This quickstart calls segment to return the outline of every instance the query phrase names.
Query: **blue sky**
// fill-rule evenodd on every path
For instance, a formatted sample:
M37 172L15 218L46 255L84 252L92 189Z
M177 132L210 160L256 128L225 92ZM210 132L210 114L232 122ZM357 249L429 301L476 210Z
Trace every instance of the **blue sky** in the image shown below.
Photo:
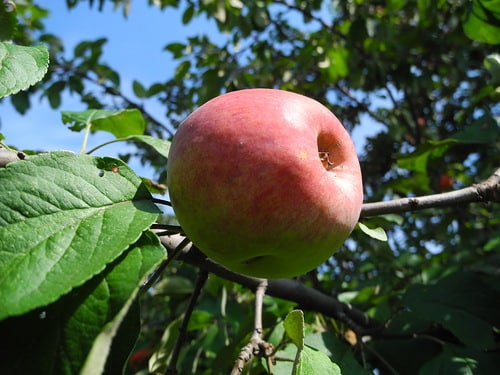
M109 39L104 48L103 61L118 71L121 77L121 90L132 98L131 90L132 80L136 79L146 85L162 80L172 75L175 67L169 53L163 49L166 44L176 41L183 42L187 36L209 32L212 37L217 34L215 26L203 17L193 20L187 27L181 23L181 11L170 8L162 12L157 8L147 5L145 1L133 1L128 19L123 16L121 9L114 11L111 6L106 6L103 12L98 12L96 8L92 9L85 2L70 11L62 2L44 2L51 13L46 21L46 31L63 38L65 49L69 55L76 44L83 40L93 40L104 36ZM71 132L62 124L60 110L66 110L76 111L84 109L76 97L65 95L60 109L56 110L51 109L46 100L33 100L31 109L23 116L14 111L7 98L0 103L1 132L6 138L6 143L22 149L37 149L45 151L63 149L79 152L83 134ZM366 124L358 129L352 134L359 153L362 149L365 135L379 129L373 124ZM144 106L154 117L166 122L163 109L159 103L147 102ZM96 154L114 156L129 146L120 143L100 149ZM113 138L106 133L100 132L89 138L88 149ZM132 162L131 166L138 172L147 177L152 177L136 163Z

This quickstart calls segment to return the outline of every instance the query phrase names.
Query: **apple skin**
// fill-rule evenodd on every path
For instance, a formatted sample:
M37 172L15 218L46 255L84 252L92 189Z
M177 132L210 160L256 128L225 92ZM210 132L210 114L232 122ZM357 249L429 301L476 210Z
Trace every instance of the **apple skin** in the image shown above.
M174 213L188 238L208 257L235 272L262 278L283 278L301 275L315 268L327 259L342 245L357 223L363 201L362 178L356 151L349 135L334 114L316 100L291 92L271 89L248 89L224 94L209 101L197 109L182 122L172 142L167 163L167 184Z

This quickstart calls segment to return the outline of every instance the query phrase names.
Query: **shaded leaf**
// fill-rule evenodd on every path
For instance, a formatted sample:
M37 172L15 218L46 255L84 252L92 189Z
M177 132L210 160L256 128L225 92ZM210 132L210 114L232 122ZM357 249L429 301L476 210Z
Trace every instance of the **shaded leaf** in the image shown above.
M152 232L146 232L136 244L128 250L126 257L115 266L102 282L109 294L106 299L99 299L92 301L90 305L81 304L78 308L86 312L95 308L96 303L100 304L100 309L109 309L108 316L112 317L102 329L92 345L90 352L87 357L81 374L95 374L99 373L112 375L122 372L125 363L134 346L140 331L139 300L140 282L146 278L151 270L165 257L166 253L159 240ZM75 331L65 333L74 340L79 338ZM78 319L81 329L82 321Z
M15 3L11 0L4 0L0 5L0 41L12 39L16 26L17 26L16 9Z
M147 97L147 91L143 85L138 81L137 80L133 80L132 84L132 88L135 95L140 98L143 98Z
M121 325L109 348L103 347L109 354L105 373L113 374L120 373L137 337L139 330L138 304L135 298L139 286L155 265L165 257L165 252L158 239L152 232L146 232L141 238L116 260L107 266L105 270L55 303L33 312L17 317L7 319L0 323L0 333L3 339L9 341L8 349L2 353L8 356L9 361L0 361L0 372L12 374L45 373L57 375L80 373L85 360L89 355L96 339L102 331L109 331L129 300L133 300L125 320L127 324ZM95 373L101 373L100 369L94 366ZM31 360L26 361L26 354Z
M495 44L500 43L500 24L499 3L498 1L478 0L472 0L471 4L464 20L463 27L465 34L470 38L477 41L486 43Z
M438 158L445 154L450 146L458 142L458 140L452 139L447 139L439 141L429 141L421 145L413 153L398 158L397 162L400 167L415 172L427 173L427 164L430 159L434 158Z
M105 265L114 260L154 222L159 212L146 188L142 184L141 179L122 161L111 158L102 158L58 152L28 158L23 161L12 163L0 171L0 184L2 188L0 195L0 278L0 319L14 315L18 315L52 302L104 269Z
M484 66L487 68L490 73L492 77L492 84L496 86L500 86L500 54L495 53L488 56L486 58L484 62Z
M464 143L488 143L495 142L500 135L500 128L496 120L490 116L485 115L475 121L469 126L463 130L456 133L452 136L452 138Z
M157 153L167 159L170 146L171 142L169 141L146 135L132 135L124 138L118 138L100 145L89 151L88 153L91 153L96 150L109 144L119 142L134 141L143 143L148 145L154 149Z
M145 121L139 110L135 109L128 109L116 111L106 110L98 110L92 109L79 112L67 111L62 111L62 121L66 124L71 123L70 129L76 131L80 131L84 129L87 123L91 123L91 128L94 132L99 130L108 132L119 138L124 138L133 135L142 135L145 130Z
M473 273L457 272L444 278L434 285L415 285L409 288L403 298L402 303L413 313L425 320L438 323L452 333L465 344L472 348L487 349L494 347L493 326L499 323L500 307L492 305L491 301L498 300L500 296L486 284L483 280Z

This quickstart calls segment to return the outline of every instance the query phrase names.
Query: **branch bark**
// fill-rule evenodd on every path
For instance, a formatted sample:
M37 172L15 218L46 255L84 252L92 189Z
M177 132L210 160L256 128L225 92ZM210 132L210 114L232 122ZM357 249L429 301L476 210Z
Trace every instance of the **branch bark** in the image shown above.
M354 331L361 335L369 334L382 329L383 325L379 322L374 320L363 312L348 304L342 303L332 296L327 295L307 286L296 280L292 279L268 279L267 294L271 296L288 300L297 303L298 307L304 310L315 311L334 318L344 323ZM203 269L220 277L240 284L254 291L256 291L261 283L262 279L247 276L235 273L216 263L208 258L191 243L185 249L178 259ZM185 237L178 235L172 236L160 236L162 243L166 248L168 252L172 252Z
M500 202L500 168L498 168L489 178L477 184L461 189L449 192L418 197L397 199L393 200L371 203L364 203L360 217L365 217L376 216L391 213L397 213L420 210L430 208L449 207L467 203L478 202Z
M265 294L268 283L267 279L261 279L255 293L255 305L254 328L253 333L247 345L242 348L236 360L230 375L238 375L242 374L245 364L251 360L253 356L261 355L262 354L267 357L273 353L273 345L264 341L262 335L263 331L262 316L263 299Z

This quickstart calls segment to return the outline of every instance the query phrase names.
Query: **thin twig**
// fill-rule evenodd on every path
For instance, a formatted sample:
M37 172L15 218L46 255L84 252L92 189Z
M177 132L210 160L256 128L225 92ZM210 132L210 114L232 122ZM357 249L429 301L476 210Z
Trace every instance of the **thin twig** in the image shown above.
M262 319L262 315L263 299L269 282L265 279L259 279L255 294L255 305L254 328L252 335L247 345L242 348L236 360L230 375L240 375L243 371L244 366L255 356L263 354L267 356L273 353L273 348L271 344L264 341L262 337L263 330Z
M486 180L474 185L454 191L411 198L407 198L371 203L364 203L360 217L376 216L391 213L397 213L420 210L430 208L438 208L454 206L460 204L476 202L496 202L500 201L500 167Z
M176 375L177 371L176 367L180 352L186 338L188 324L202 290L202 289L205 284L208 277L208 272L202 269L199 269L197 279L190 299L184 315L183 319L179 328L179 333L177 338L173 349L171 359L168 368L165 373L167 375Z
M146 292L156 282L167 267L172 261L179 257L179 256L183 251L186 246L190 243L190 240L185 236L176 247L172 249L171 254L168 258L161 262L161 263L151 276L141 287L141 292L142 294ZM189 249L186 250L189 251Z
M166 205L172 207L172 205L170 201L166 200L153 197L153 201L154 203Z

